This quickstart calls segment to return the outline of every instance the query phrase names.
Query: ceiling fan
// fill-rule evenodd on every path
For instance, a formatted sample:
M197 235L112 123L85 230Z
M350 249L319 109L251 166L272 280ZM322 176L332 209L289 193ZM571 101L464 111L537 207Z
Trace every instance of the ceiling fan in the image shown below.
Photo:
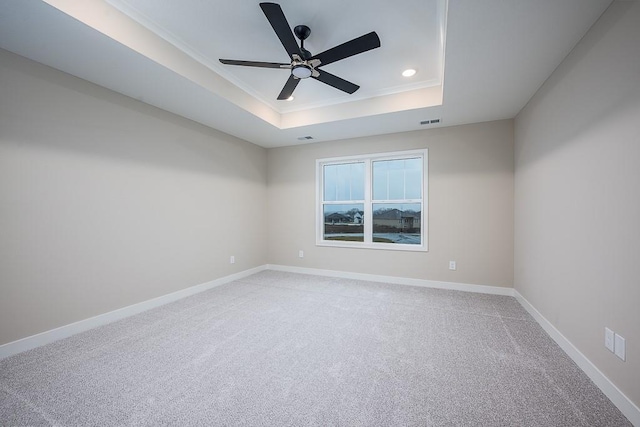
M311 31L307 25L297 25L293 31L300 42L300 47L296 41L279 3L260 3L261 8L291 59L291 63L280 63L219 59L222 64L269 68L289 69L291 73L284 87L278 96L277 100L287 100L292 94L301 79L312 78L350 94L359 89L357 85L320 69L322 66L380 47L380 40L376 32L372 32L344 43L318 54L314 55L304 48L304 40L308 38Z

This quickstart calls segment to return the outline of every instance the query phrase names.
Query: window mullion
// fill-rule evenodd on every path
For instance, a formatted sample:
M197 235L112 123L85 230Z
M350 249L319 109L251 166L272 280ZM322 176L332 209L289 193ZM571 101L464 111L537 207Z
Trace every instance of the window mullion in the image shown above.
M364 234L364 243L372 243L372 233L373 227L372 223L373 218L372 211L372 187L373 183L372 172L372 162L369 158L365 163L365 183L364 194L365 198L364 209L364 218L365 218L363 230Z
M403 192L402 197L406 199L407 192L406 185L406 169L403 169Z

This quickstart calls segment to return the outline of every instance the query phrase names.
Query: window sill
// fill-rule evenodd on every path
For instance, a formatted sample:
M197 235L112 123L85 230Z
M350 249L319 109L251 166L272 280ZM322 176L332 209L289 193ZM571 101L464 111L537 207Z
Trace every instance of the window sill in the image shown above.
M323 247L345 248L358 249L388 250L391 251L428 252L428 247L425 245L411 245L403 244L375 243L353 242L327 241L321 240L316 242L316 246Z

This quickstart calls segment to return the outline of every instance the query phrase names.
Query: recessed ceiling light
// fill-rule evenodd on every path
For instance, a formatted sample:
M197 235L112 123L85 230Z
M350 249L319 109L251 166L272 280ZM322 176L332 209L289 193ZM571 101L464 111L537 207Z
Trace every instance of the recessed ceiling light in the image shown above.
M403 70L402 75L405 77L411 77L416 74L417 71L414 69L408 69L404 71Z
M290 96L290 97L285 100L287 101L293 101L295 98L292 96Z

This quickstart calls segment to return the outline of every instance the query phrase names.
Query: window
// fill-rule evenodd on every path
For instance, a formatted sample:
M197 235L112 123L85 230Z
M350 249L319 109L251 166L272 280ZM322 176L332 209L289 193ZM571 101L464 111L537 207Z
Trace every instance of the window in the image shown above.
M317 160L317 189L316 240L318 245L328 246L427 251L427 149L411 151Z

